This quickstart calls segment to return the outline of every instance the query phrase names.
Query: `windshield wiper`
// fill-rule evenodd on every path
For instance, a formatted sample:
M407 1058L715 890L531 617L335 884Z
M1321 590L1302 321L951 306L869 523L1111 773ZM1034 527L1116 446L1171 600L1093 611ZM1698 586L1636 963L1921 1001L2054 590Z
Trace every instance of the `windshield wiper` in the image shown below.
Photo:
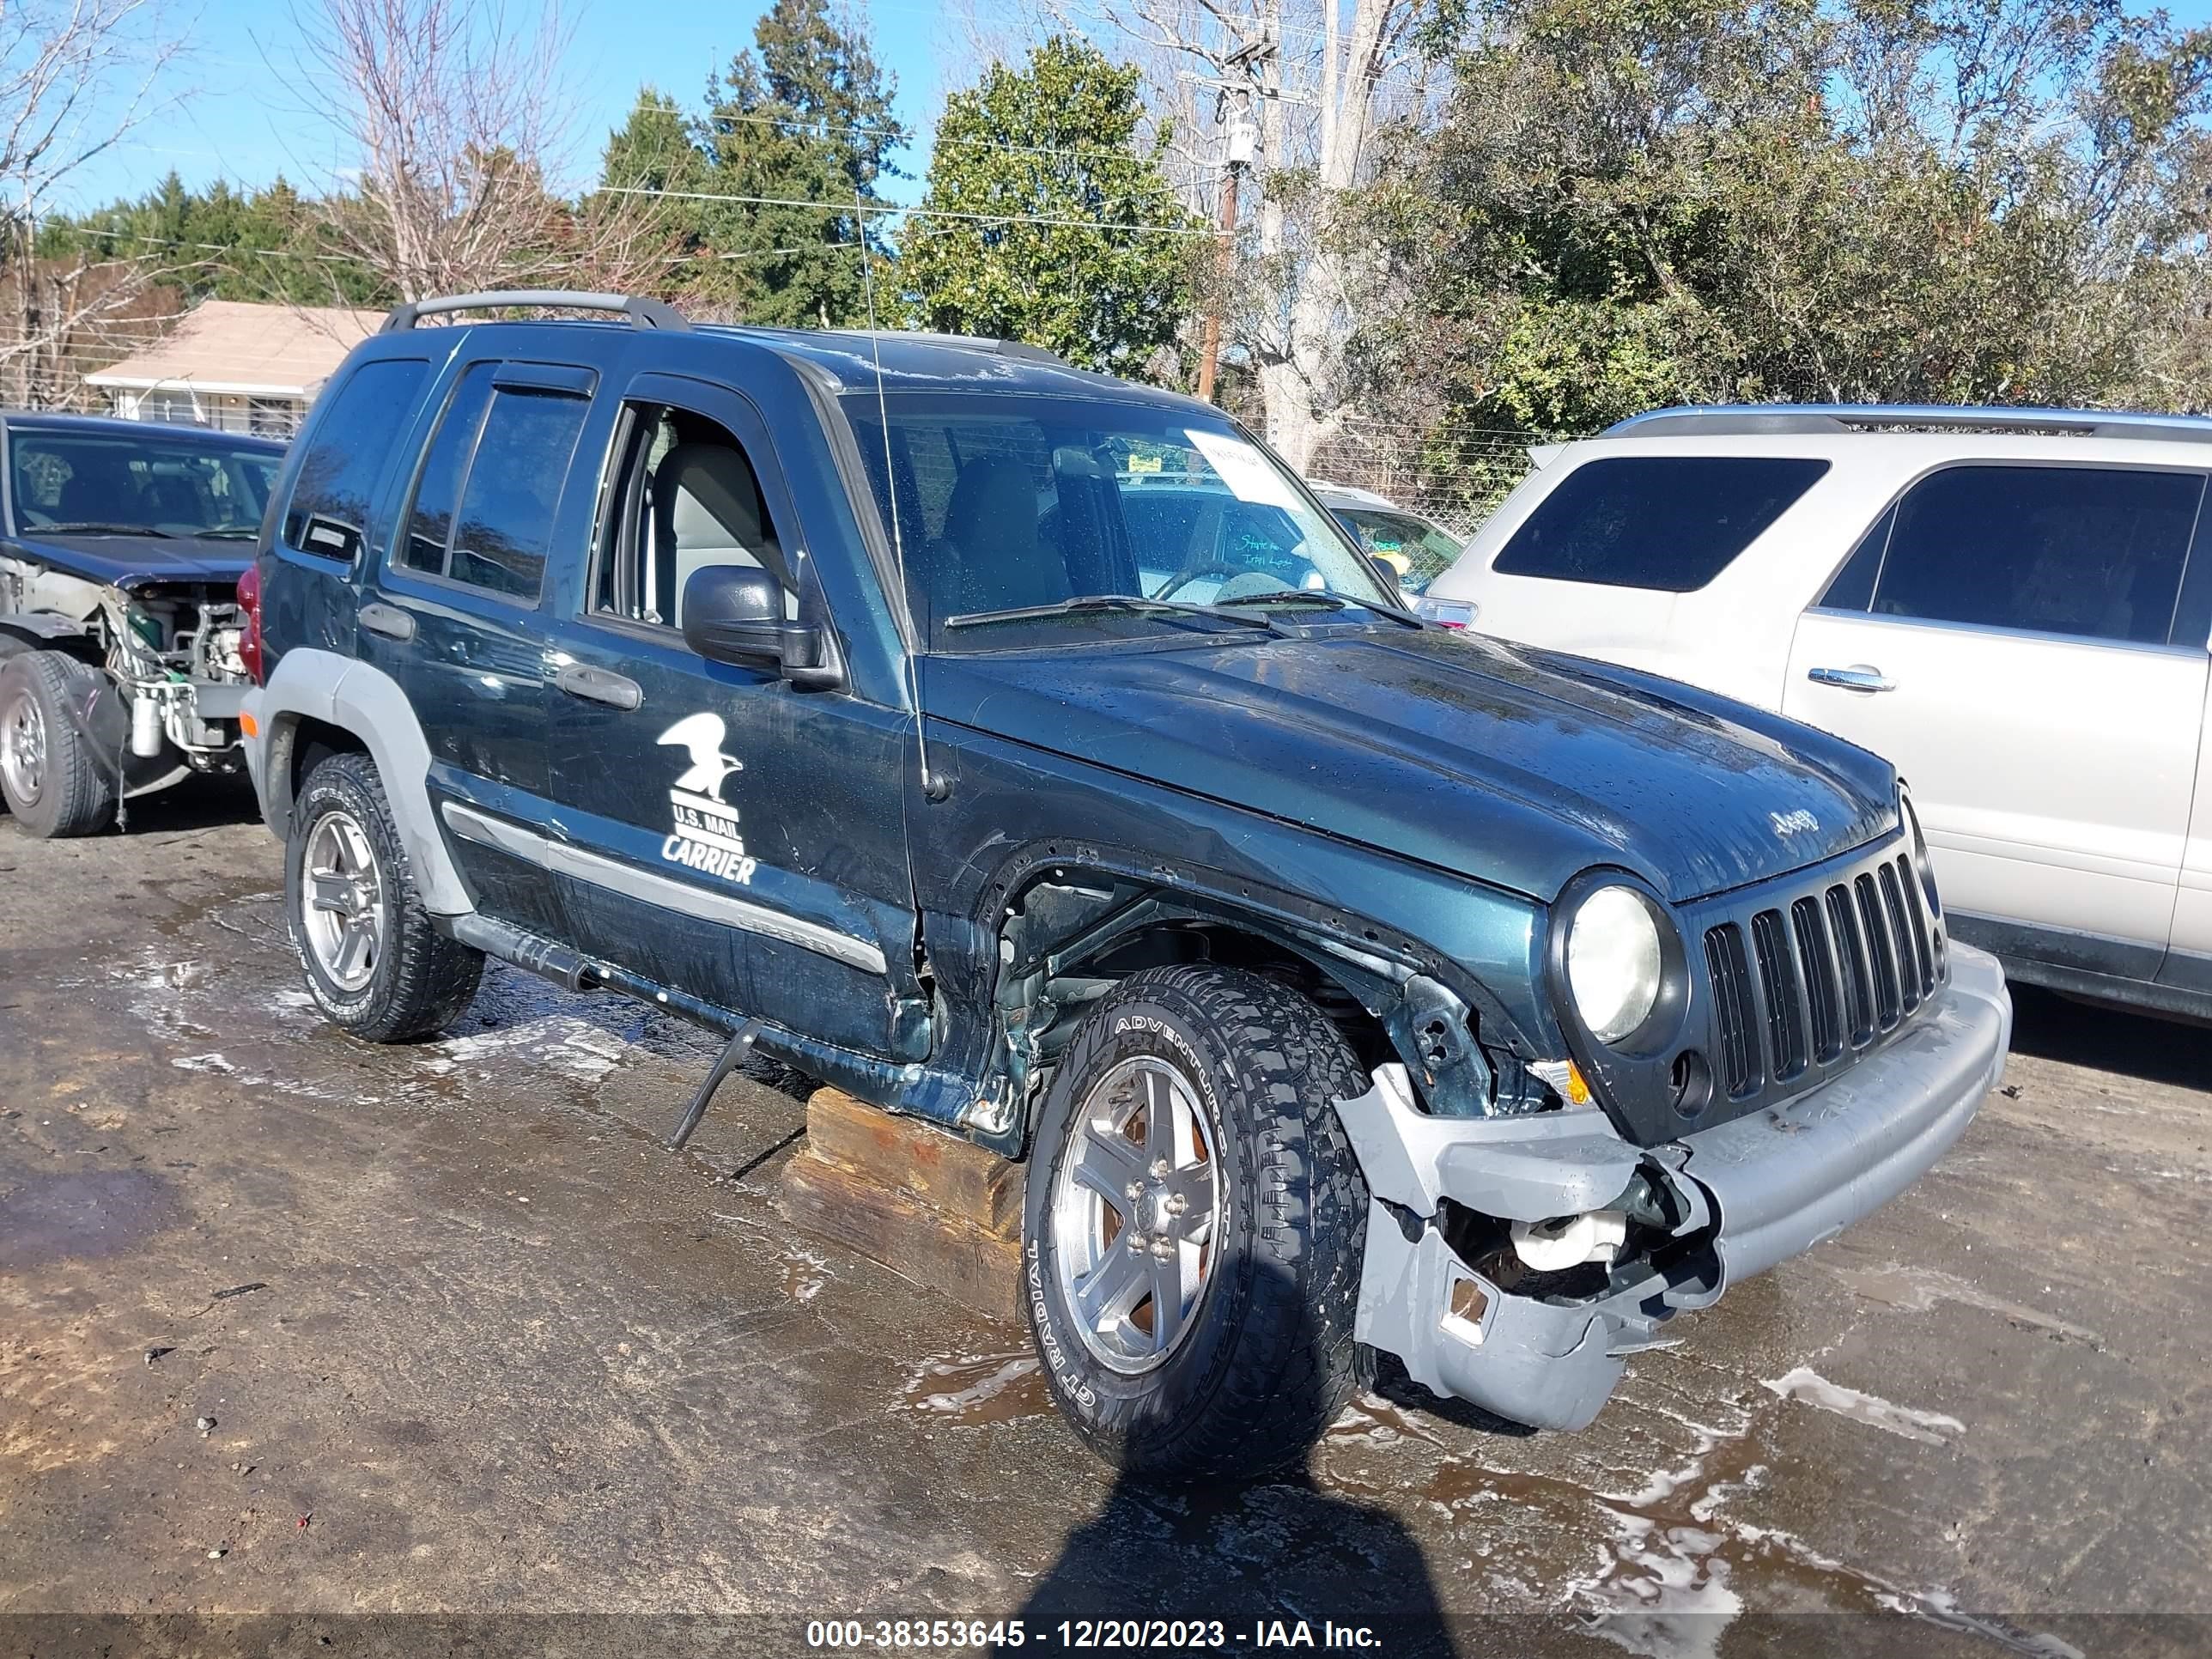
M1336 611L1356 606L1411 626L1421 626L1418 618L1402 609L1316 590L1278 589L1230 599L1213 601L1208 609L1223 611L1238 608L1287 607L1294 606Z
M35 526L36 531L41 533L82 533L135 535L172 539L170 533L150 526L106 521L64 521Z
M198 530L190 533L197 539L238 540L256 539L259 534L258 526L222 526Z
M1267 591L1230 599L1218 599L1209 603L1212 609L1246 608L1292 605L1329 611L1340 611L1355 602L1322 591L1285 588Z
M1185 622L1217 620L1273 631L1273 625L1261 617L1241 617L1207 607L1126 595L1091 595L1051 604L968 613L950 617L942 625L949 630L988 624L1093 614L1127 614L1169 617Z

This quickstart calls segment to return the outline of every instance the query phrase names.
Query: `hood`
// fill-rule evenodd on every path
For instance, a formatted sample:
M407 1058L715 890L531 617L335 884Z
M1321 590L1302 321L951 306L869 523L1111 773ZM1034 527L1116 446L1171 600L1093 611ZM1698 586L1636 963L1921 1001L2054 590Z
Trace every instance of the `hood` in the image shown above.
M922 702L929 714L1390 852L1548 902L1582 869L1605 864L1632 869L1675 902L1698 898L1807 866L1871 841L1895 825L1895 776L1887 762L1807 726L1656 677L1459 633L1320 628L1304 636L925 659Z
M247 541L135 536L82 534L16 538L21 555L88 580L128 588L151 583L185 581L234 583L253 561L256 544Z

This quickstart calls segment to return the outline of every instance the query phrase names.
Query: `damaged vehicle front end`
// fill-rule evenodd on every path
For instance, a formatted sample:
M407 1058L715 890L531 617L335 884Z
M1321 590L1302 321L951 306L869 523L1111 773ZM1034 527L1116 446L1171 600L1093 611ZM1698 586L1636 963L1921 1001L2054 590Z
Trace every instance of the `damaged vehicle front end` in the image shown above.
M1358 1320L1360 1339L1401 1356L1415 1381L1533 1427L1578 1429L1596 1415L1634 1352L1673 1343L1672 1316L1712 1304L1729 1285L1814 1246L1895 1197L1954 1141L2003 1073L2011 1012L2001 971L1986 954L1947 943L1935 899L1894 838L1878 850L1686 908L1680 928L1699 944L1702 974L1687 951L1666 951L1667 972L1679 975L1681 1009L1634 1040L1649 1057L1670 1054L1663 1077L1608 1062L1601 1046L1564 1000L1570 1058L1534 1066L1562 1084L1559 1107L1534 1118L1443 1119L1425 1112L1403 1065L1378 1067L1370 1091L1337 1107L1365 1171L1371 1195ZM1648 1114L1598 1106L1583 1069L1618 1103L1647 1088Z
M1353 1336L1400 1358L1416 1382L1529 1426L1570 1431L1593 1419L1635 1352L1680 1340L1673 1319L1862 1218L1902 1191L1954 1141L2003 1073L2011 1005L1995 960L1951 940L1909 799L1885 763L1845 744L1681 686L1441 631L1329 638L1239 643L1202 669L1073 651L929 659L923 698L946 718L939 763L959 781L939 821L978 814L958 867L986 862L995 825L1088 787L1079 831L1034 848L979 896L998 924L997 1000L1009 1074L981 1091L991 1103L963 1127L1017 1152L1024 1125L1054 1116L1053 1073L1095 1010L1134 973L1182 963L1261 973L1321 1008L1358 1057L1364 1085L1332 1103L1366 1188ZM1143 858L1126 844L1143 830L1184 856ZM1002 750L998 737L1059 751L1051 762Z
M99 417L10 414L5 417L5 539L0 542L0 789L20 826L40 836L89 834L108 825L120 802L166 788L195 774L229 775L241 770L240 715L255 651L250 589L240 591L283 446L274 441Z

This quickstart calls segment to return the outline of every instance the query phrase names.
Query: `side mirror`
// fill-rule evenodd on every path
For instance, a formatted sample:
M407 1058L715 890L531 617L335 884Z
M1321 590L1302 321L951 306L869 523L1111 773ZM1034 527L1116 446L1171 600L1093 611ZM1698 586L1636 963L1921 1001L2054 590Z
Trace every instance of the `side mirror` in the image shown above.
M1401 592L1401 574L1396 565L1380 555L1370 554L1368 558L1371 567L1384 585L1387 591L1395 596Z
M756 566L706 566L694 571L684 585L683 598L683 635L689 647L708 659L744 666L772 668L796 684L817 688L842 683L821 629L811 624L786 619L784 590L772 575Z

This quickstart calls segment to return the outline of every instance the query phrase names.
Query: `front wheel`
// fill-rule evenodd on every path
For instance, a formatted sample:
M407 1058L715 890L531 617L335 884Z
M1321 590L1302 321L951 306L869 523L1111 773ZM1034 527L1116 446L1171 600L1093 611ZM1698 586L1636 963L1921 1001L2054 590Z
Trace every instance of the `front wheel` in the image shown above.
M1024 1304L1055 1401L1083 1438L1109 1462L1130 1472L1177 1479L1255 1476L1301 1459L1371 1369L1352 1335L1369 1194L1332 1103L1363 1091L1367 1083L1346 1039L1309 1000L1243 970L1194 966L1147 970L1127 980L1093 1009L1063 1057L1048 1093L1030 1172L1024 1216Z
M285 893L287 917L314 1001L328 1018L356 1036L376 1042L404 1042L445 1029L475 995L483 969L483 954L436 931L416 890L401 839L373 762L364 754L341 754L317 764L295 799L287 848Z
M116 797L112 779L82 737L98 698L115 696L112 684L96 669L57 652L25 649L8 656L0 668L0 795L22 830L39 839L94 835L112 819Z

